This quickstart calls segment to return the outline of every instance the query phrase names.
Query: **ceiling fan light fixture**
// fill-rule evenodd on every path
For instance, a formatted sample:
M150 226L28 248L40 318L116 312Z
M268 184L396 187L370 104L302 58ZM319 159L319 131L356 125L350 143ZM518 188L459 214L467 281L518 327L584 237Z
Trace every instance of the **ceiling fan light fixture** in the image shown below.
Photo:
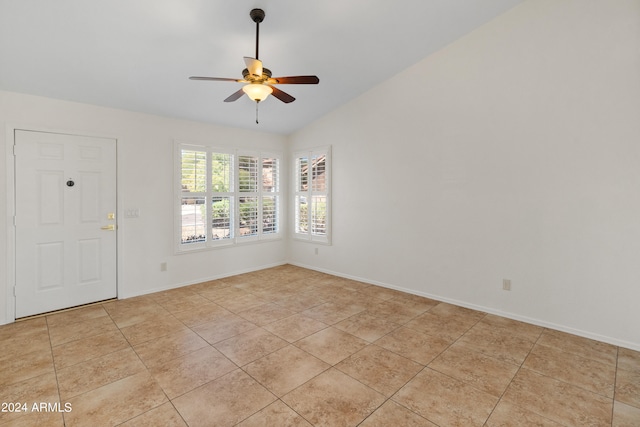
M273 91L273 88L267 85L258 83L246 84L242 89L247 95L251 100L258 102L264 101Z

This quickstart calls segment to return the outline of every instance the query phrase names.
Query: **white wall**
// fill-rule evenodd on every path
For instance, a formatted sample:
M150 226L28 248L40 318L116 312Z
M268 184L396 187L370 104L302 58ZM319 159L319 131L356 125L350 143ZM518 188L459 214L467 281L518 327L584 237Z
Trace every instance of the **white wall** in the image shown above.
M197 143L214 142L218 145L253 149L276 150L285 153L285 137L278 135L253 132L81 104L0 91L0 162L2 169L0 176L0 307L0 324L13 321L13 298L9 295L12 260L8 259L11 249L12 212L6 196L13 191L5 169L11 171L13 159L10 152L13 142L10 130L14 127L53 130L116 138L118 153L119 276L118 293L120 297L128 297L199 281L284 263L286 259L286 240L187 254L174 255L172 238L174 217L173 194L173 139ZM140 217L136 219L123 219L124 209L140 208ZM161 273L159 265L167 261L168 270Z
M640 350L640 4L638 0L530 0L291 136L292 149L333 144L333 245L314 254L312 243L293 242L289 249L292 263L389 286L587 336ZM512 292L502 291L502 278L512 279Z

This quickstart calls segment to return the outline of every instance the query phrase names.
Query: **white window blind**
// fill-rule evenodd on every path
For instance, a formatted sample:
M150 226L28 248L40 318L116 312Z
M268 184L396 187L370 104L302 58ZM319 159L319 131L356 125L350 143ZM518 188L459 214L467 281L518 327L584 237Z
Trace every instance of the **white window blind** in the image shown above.
M297 238L326 243L330 243L330 147L297 153L294 157L294 210L294 236Z
M177 251L185 251L279 237L280 223L279 156L247 153L231 150L227 151L205 146L197 146L176 143L176 168L179 172L179 180L177 184L179 204L177 211Z

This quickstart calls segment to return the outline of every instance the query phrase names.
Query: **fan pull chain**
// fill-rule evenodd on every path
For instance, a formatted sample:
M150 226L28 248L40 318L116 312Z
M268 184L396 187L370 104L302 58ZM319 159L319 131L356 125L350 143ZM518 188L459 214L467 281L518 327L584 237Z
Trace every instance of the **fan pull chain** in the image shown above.
M256 124L259 124L258 115L258 107L259 101L256 101Z

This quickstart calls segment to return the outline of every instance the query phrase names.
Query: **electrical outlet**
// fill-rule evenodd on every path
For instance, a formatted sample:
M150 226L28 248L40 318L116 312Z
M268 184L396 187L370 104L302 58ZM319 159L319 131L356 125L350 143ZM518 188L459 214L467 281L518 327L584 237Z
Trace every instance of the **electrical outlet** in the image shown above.
M166 262L162 262L160 265L160 271L167 271L167 264Z
M511 280L509 279L503 279L503 290L510 291L511 289Z

